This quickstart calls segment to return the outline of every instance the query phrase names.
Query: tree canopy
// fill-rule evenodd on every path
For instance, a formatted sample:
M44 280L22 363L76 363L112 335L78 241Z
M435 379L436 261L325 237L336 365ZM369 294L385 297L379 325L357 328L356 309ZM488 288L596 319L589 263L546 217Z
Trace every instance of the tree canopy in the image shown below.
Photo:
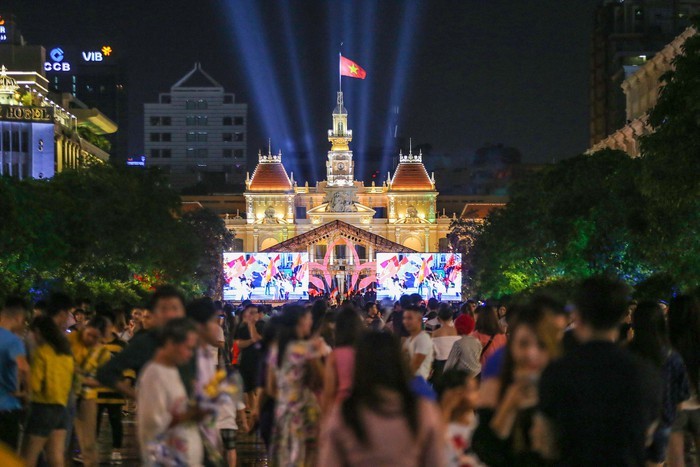
M471 253L477 291L488 296L503 296L558 282L565 283L599 273L615 275L637 286L639 292L660 294L697 287L700 283L700 147L700 37L697 33L685 41L682 53L673 62L674 70L664 74L658 101L647 118L655 131L641 140L642 157L634 159L620 151L605 150L564 160L530 176L512 187L510 201L505 208L492 213L486 221Z
M57 288L98 299L135 299L157 283L165 281L176 283L191 292L212 291L219 262L213 263L213 250L229 248L231 240L222 220L208 211L182 216L179 196L169 189L158 172L116 168L106 165L78 171L65 171L48 180L18 180L7 177L0 178L0 207L3 213L3 221L0 225L0 289L8 293L25 294L29 291Z

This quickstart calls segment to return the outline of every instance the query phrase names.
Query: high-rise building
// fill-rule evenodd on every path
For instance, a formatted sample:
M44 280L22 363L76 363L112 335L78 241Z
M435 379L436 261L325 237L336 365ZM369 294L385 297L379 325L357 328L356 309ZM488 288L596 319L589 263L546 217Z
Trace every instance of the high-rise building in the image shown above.
M200 64L196 63L193 69L172 86L169 93L160 93L157 103L144 103L144 143L147 165L160 167L168 176L172 187L178 189L198 187L211 191L243 191L246 170L247 126L247 104L235 102L235 94L225 92L224 87L203 70Z
M60 101L76 109L97 109L112 122L104 128L95 128L100 138L100 148L122 160L126 159L127 143L127 100L124 70L119 52L110 45L101 44L93 46L87 45L78 46L50 43L48 47L28 44L15 22L14 16L0 12L0 62L10 70L9 75L13 76L21 86L28 85L40 93L56 101ZM85 134L85 126L81 131ZM115 131L117 127L123 131ZM68 93L71 97L63 96Z
M689 18L700 12L700 0L603 0L596 10L591 48L590 79L590 146L594 145L623 126L626 121L625 98L621 85L625 78L632 74L689 25Z
M72 95L49 93L49 83L46 77L46 64L57 63L56 68L70 68L63 64L62 51L50 50L51 62L46 59L45 47L27 44L16 25L11 15L0 15L0 175L11 176L19 178L51 178L54 174L67 169L80 169L91 165L104 163L109 159L110 144L106 136L117 132L117 125L97 109L90 107Z
M122 161L127 158L127 130L128 124L126 76L122 52L108 43L101 44L76 46L57 44L48 45L46 60L43 64L49 84L49 91L61 94L69 93L90 107L97 108L117 124L122 130L108 137L111 144L111 155Z

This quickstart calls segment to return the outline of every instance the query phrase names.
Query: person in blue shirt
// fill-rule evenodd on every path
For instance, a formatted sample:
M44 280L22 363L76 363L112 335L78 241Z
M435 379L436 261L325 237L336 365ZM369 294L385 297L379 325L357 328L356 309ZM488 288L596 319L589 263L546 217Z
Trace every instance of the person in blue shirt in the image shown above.
M20 427L19 427L22 410L21 396L28 386L30 370L23 341L18 335L24 330L27 311L26 303L18 298L8 298L0 311L0 442L5 444L15 451L18 449Z

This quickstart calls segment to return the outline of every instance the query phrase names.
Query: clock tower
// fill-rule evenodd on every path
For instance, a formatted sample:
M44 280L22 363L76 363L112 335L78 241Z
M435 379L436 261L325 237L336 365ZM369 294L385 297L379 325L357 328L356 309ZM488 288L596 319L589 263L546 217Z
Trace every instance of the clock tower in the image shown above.
M327 173L327 186L332 187L352 187L354 183L354 162L352 156L352 152L349 148L349 143L352 139L352 130L348 129L347 118L347 111L344 107L343 102L343 94L341 90L337 94L337 104L332 114L333 120L333 128L328 131L328 140L332 144L331 149L328 153L328 159L326 163Z

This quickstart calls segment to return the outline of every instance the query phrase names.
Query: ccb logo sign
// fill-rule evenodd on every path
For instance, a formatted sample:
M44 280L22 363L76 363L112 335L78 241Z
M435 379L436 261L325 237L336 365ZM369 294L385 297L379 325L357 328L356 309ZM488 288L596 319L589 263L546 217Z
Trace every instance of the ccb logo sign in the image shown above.
M44 63L44 67L45 71L63 72L67 72L71 71L71 66L69 62L64 62L65 54L62 48L57 47L50 50L49 55L51 62L48 61Z
M64 51L59 47L52 49L49 54L50 58L55 62L60 62L63 60L64 56Z

